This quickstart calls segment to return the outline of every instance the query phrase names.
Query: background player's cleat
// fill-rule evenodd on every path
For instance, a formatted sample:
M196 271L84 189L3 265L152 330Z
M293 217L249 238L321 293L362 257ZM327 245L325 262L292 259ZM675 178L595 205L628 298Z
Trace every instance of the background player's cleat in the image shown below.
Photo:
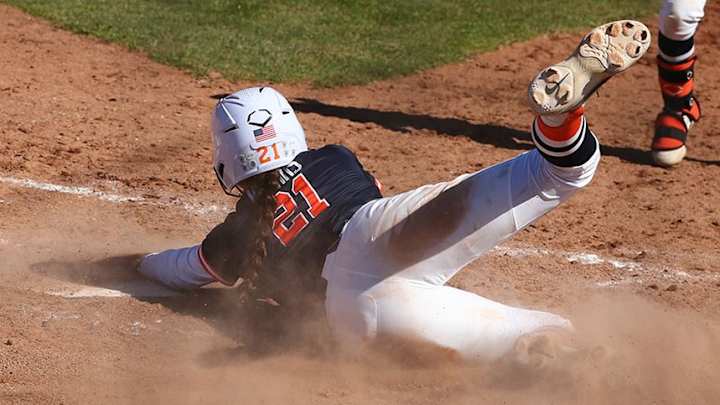
M664 167L671 167L680 163L684 159L687 150L684 144L679 147L674 149L662 150L653 150L652 153L653 161L658 165Z
M700 105L694 94L694 73L695 57L678 63L668 63L658 56L659 81L664 103L663 109L656 119L655 126L655 131L651 147L653 160L660 166L669 167L680 163L684 158L687 150L686 146L688 131L701 117Z
M680 111L671 111L666 108L658 115L655 125L655 133L652 144L652 157L656 164L665 167L670 167L678 164L684 159L687 150L686 145L689 130L700 117L700 108L697 99L692 95L689 101L690 105Z
M651 33L644 24L630 20L622 20L599 26L585 36L570 57L559 63L543 69L530 84L528 92L531 107L539 114L558 114L572 110L580 106L606 81L615 74L627 69L643 56L649 47L651 40Z

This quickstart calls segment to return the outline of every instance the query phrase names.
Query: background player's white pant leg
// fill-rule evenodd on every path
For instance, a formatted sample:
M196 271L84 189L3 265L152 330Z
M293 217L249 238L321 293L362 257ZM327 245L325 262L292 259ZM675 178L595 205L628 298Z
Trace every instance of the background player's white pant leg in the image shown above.
M660 11L660 32L667 38L677 41L685 40L691 37L695 34L698 25L704 16L704 12L705 0L665 0L662 5Z
M362 207L349 222L336 252L328 256L323 274L328 281L327 312L331 327L343 338L354 340L386 335L420 340L455 350L465 358L494 359L504 355L521 335L551 327L570 327L570 322L556 315L506 306L467 292L442 285L465 265L555 207L590 181L599 161L599 151L581 167L563 168L550 164L536 151L532 151L474 174L462 176L452 182L422 187L400 195L371 202Z

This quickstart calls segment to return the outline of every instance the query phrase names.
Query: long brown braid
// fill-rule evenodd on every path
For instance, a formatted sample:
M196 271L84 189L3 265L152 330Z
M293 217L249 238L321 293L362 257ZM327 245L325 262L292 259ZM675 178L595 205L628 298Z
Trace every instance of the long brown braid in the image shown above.
M252 177L242 184L242 188L251 192L253 196L251 219L246 222L247 238L245 244L247 248L243 266L246 270L243 275L243 283L248 305L241 313L239 325L243 342L254 351L259 353L265 351L285 347L291 342L307 339L307 325L317 325L317 314L323 313L323 300L305 302L305 294L291 287L285 277L279 276L278 271L266 271L268 248L268 243L271 239L276 204L274 196L280 189L280 172L276 170ZM312 329L312 333L316 334L324 329L317 327ZM294 292L287 296L286 291Z
M251 288L256 288L261 274L264 260L267 255L267 242L272 234L272 228L276 206L274 195L280 190L280 176L277 170L272 171L260 174L249 179L243 185L246 190L252 190L257 211L254 216L255 220L250 222L247 229L248 235L254 235L254 239L249 240L248 253L245 263L247 269L244 274L244 284Z

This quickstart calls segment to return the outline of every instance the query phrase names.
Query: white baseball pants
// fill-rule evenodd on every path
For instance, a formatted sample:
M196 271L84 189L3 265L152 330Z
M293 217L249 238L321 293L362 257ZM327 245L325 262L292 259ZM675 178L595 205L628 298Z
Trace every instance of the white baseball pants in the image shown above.
M404 338L434 345L457 352L462 358L470 360L495 360L509 352L519 337L548 328L572 328L570 321L554 314L506 306L469 292L446 286L446 282L466 265L557 206L591 181L600 158L598 150L588 162L579 167L563 168L550 164L535 149L507 161L472 174L464 175L450 182L426 186L398 195L369 202L353 215L344 231L337 250L328 256L322 275L328 282L326 309L331 328L341 341L352 346L377 337Z
M695 34L698 25L704 16L704 12L705 0L665 0L662 5L660 11L660 30L665 37L677 41L685 40L691 37Z

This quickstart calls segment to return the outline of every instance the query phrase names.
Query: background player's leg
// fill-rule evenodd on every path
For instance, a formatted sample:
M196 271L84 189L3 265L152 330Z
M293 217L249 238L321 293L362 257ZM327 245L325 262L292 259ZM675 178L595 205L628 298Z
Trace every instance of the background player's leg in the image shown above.
M696 62L694 38L699 24L704 16L705 0L665 0L660 11L660 30L658 43L659 51L657 59L660 88L664 103L663 109L656 119L655 132L651 146L653 158L658 165L671 166L681 162L686 153L687 134L690 128L701 116L700 106L694 95L695 62Z
M666 40L677 41L684 41L693 37L697 30L698 25L704 16L704 12L705 0L665 0L661 6L659 23L661 36L660 51L665 58L669 56L668 61L673 62L672 58L681 57L685 59L692 55L689 48L684 54L679 54L671 48L663 49L663 36ZM665 52L671 51L669 55Z

